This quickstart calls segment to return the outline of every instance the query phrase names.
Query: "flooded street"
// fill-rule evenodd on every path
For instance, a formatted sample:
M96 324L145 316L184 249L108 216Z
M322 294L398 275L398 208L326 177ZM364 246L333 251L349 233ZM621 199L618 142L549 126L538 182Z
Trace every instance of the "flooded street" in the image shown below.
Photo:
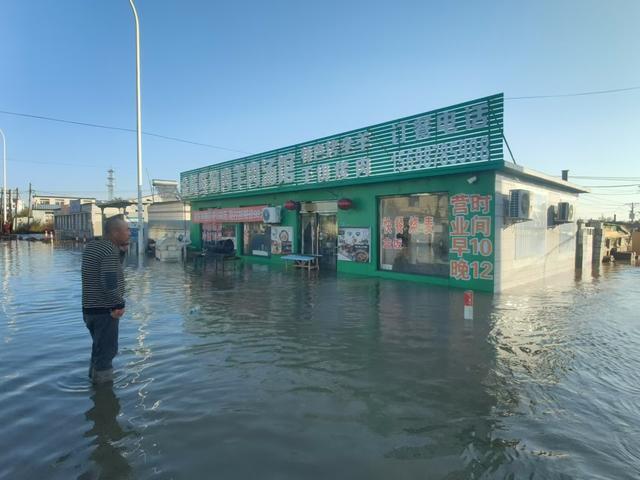
M143 269L127 266L127 312L120 325L120 352L114 362L118 377L113 388L93 388L86 377L91 340L82 320L80 292L81 250L28 242L0 242L0 425L0 479L176 478L347 479L635 479L640 472L640 269L622 265L604 266L599 278L524 289L496 296L476 293L474 322L462 320L462 291L404 282L278 270L247 264L225 274L198 266L152 262Z

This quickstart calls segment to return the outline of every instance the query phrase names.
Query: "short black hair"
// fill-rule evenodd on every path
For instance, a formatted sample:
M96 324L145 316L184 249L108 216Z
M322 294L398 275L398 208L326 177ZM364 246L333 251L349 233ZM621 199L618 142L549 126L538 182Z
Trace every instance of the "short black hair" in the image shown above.
M121 222L126 223L123 215L119 214L108 218L105 222L104 227L104 236L108 236L114 232L119 226Z

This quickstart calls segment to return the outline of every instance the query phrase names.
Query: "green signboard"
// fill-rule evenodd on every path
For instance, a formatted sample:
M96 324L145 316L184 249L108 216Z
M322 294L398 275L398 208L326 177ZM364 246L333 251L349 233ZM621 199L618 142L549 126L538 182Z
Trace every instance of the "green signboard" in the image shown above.
M449 223L449 269L451 282L455 285L490 291L492 287L494 278L494 203L492 194L481 194L455 193L449 197L450 210Z
M222 197L227 195L261 193L284 189L298 189L354 184L375 179L382 181L390 180L399 175L463 165L502 160L503 93L452 106L340 134L181 173L181 190L184 198Z

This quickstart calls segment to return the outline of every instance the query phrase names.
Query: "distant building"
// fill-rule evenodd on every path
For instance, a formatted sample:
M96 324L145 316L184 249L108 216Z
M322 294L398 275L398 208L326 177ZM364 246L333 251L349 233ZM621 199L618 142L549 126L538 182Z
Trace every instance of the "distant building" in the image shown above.
M172 245L177 249L180 244L188 243L190 228L190 206L182 201L178 189L178 182L170 180L152 180L153 189L154 203L148 207L148 222L147 239L154 242L160 250L164 246ZM160 252L156 249L156 257L164 259Z
M134 241L137 235L138 227L137 198L121 199L116 199L109 201L97 201L93 198L75 199L64 197L69 200L68 204L58 205L50 205L54 201L65 201L60 197L56 198L50 197L45 199L45 204L38 207L40 209L47 209L55 219L55 229L58 237L64 239L91 239L97 237L101 237L103 233L102 226L105 219L115 215L122 215L129 224ZM145 226L145 242L150 238L149 231L149 222L150 210L155 199L158 205L155 209L156 215L154 235L164 236L166 233L179 231L184 233L184 225L185 217L184 206L171 191L177 192L177 182L161 181L163 187L162 192L155 191L154 194L142 196L143 210L143 219ZM189 221L187 206L187 221Z
M595 232L594 237L593 254L595 262L607 261L618 252L628 252L632 251L632 233L624 226L618 223L595 221L588 221L587 226L593 227Z
M103 215L107 218L120 213L119 208L100 208L94 199L90 199L84 202L79 199L70 201L69 205L62 205L54 214L54 227L56 235L59 239L91 239L102 236Z
M55 213L60 211L63 206L68 206L71 202L78 201L82 203L95 202L95 198L67 196L34 195L31 200L31 218L27 219L26 217L20 219L20 224L33 223L39 223L45 225L49 225L53 226Z
M159 202L164 202L180 200L180 196L178 188L179 186L178 182L173 180L167 180L153 179L152 182L153 191L152 196L154 203Z
M640 230L637 230L632 233L632 240L631 247L632 251L636 253L637 256L640 256Z
M32 208L40 206L47 207L69 205L73 201L79 200L82 203L87 203L93 201L95 202L95 198L89 197L61 196L37 195L32 196Z
M60 210L61 206L53 204L49 205L42 204L32 206L31 211L31 223L38 222L44 224L53 224L55 212Z
M190 206L180 201L176 201L156 202L148 207L148 229L147 238L157 242L168 236L179 237L181 234L183 239L188 239L190 228Z

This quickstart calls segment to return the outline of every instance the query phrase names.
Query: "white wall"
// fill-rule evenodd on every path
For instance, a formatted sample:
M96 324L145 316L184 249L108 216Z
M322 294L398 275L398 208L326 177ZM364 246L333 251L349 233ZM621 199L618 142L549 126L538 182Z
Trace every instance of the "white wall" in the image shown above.
M147 237L158 241L167 236L171 236L184 235L189 236L190 226L190 205L185 205L179 201L172 201L170 202L160 202L149 205L148 210L148 230Z
M63 213L59 212L55 214L56 223L55 227L57 237L62 239L69 238L89 239L102 236L102 213L99 207L94 204L83 204L80 211L75 213ZM119 214L118 208L106 208L104 212L106 218Z
M554 188L543 186L502 174L496 174L496 184L495 291L497 292L562 274L574 276L575 270L575 258L577 225L575 221L560 225L548 224L548 208L562 202L568 202L574 205L574 219L577 218L577 195ZM532 217L530 221L515 223L505 217L506 202L512 189L525 189L531 191Z

